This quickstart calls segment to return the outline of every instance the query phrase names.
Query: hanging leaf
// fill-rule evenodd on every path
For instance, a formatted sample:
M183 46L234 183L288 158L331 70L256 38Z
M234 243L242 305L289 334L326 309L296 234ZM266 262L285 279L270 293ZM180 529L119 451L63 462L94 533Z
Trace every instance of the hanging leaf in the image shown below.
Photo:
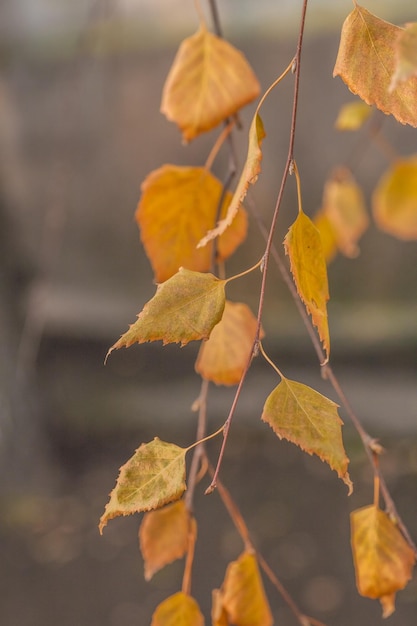
M336 236L332 225L327 215L321 208L314 217L313 223L318 230L320 235L323 253L326 263L328 264L333 260L337 253L338 249Z
M262 419L270 425L279 438L284 438L297 445L307 453L316 455L330 466L347 485L351 494L353 487L347 470L349 461L346 455L343 444L341 430L343 423L338 414L338 405L311 388L301 383L282 377L281 381L268 397L263 408Z
M207 231L215 225L218 208L223 186L220 181L204 168L198 167L181 167L173 165L166 165L150 173L142 185L142 196L135 215L141 234L141 239L153 269L156 282L163 282L175 274L180 267L201 272L209 271L211 265L212 245L197 250L197 244ZM225 261L245 239L247 230L247 214L240 206L231 225L219 239L218 243L217 256L219 261ZM225 215L232 196L230 192L224 198L221 216Z
M235 626L271 626L273 621L269 605L265 593L262 581L255 556L245 551L237 561L230 563L227 569L222 588L222 599L224 611L226 612L229 622Z
M226 216L221 220L215 228L208 232L206 236L202 238L197 247L207 246L208 242L218 236L222 235L232 223L247 193L249 185L255 183L261 170L260 164L262 159L261 143L265 136L265 133L262 121L258 113L256 113L252 121L249 133L249 142L247 158L238 184L228 208Z
M380 600L383 611L383 617L387 617L395 611L395 598L396 592L404 588L411 578L415 560L414 552L403 537L398 528L385 512L373 505L353 511L351 515L352 548L353 552L358 590L361 595L371 598Z
M373 109L364 102L360 100L357 100L344 104L340 110L337 118L335 124L336 129L342 131L354 131L360 129L370 116Z
M182 131L184 141L189 141L204 132L212 129L228 117L233 115L241 108L259 96L260 87L256 77L243 54L224 40L207 31L203 25L196 33L183 41L176 56L164 86L161 107L161 111L171 121L175 122Z
M326 304L329 297L326 262L324 257L320 234L309 217L305 215L303 211L299 211L297 218L288 231L284 241L285 250L290 259L291 271L299 294L312 318L313 324L317 327L319 335L328 359L330 352L330 341L328 323L327 308Z
M225 307L222 319L214 328L208 340L202 344L195 367L196 371L204 378L219 385L234 385L239 383L251 353L257 329L257 320L246 304L227 301Z
M140 446L126 464L122 466L115 486L110 495L110 499L100 520L99 529L101 533L109 520L119 516L132 514L158 508L172 501L180 498L186 488L185 479L185 455L188 450L163 441L156 437L149 443Z
M374 105L386 114L392 114L399 122L413 126L417 126L417 78L412 78L398 85L394 91L390 92L390 83L395 70L395 57L394 52L397 40L403 29L382 20L357 4L354 9L345 20L342 30L339 49L333 75L340 76L354 94L358 95L369 105Z
M191 530L192 520L183 500L179 500L160 509L146 513L143 518L139 531L140 547L145 566L145 578L148 582L155 573L174 560L181 559L186 553L188 546L189 534Z
M144 307L137 320L121 338L109 349L106 359L113 350L124 346L128 347L135 343L162 340L164 345L168 343L180 343L184 345L193 340L207 339L212 329L221 319L225 303L225 281L217 278L209 273L205 274L195 272L181 268L179 272L171 278L157 287L156 294Z
M227 613L224 608L223 603L223 595L220 589L214 589L212 592L212 611L211 609L212 626L229 626L229 621L227 617Z
M204 619L197 603L192 597L182 592L179 592L169 597L159 604L154 613L152 619L151 626L204 626Z
M369 220L365 206L364 196L349 170L339 167L325 183L323 195L323 209L329 220L336 238L338 248L346 257L356 257L359 252L357 242L369 226Z
M401 30L395 44L395 71L392 77L390 85L390 91L395 90L400 83L407 80L413 76L417 76L417 22L406 24L405 30Z
M397 160L382 177L374 191L372 201L374 218L379 228L398 238L406 240L417 240L417 155L405 159Z

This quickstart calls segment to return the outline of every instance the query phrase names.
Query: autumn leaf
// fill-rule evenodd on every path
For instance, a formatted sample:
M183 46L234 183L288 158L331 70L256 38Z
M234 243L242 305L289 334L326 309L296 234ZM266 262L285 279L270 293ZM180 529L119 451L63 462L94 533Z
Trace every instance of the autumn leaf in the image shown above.
M156 294L144 307L137 320L121 338L109 349L106 359L113 350L124 346L128 347L135 343L162 340L164 345L168 343L180 343L184 345L193 340L207 339L212 329L221 319L225 304L225 281L217 278L211 274L198 273L181 268L179 272L171 278L157 287Z
M247 193L249 185L256 182L261 169L260 165L262 158L261 144L265 136L264 127L260 115L256 112L253 118L249 132L249 143L247 157L240 179L232 198L225 217L218 223L216 227L208 232L206 236L202 238L197 247L206 246L211 240L223 234L232 223Z
M316 455L333 469L349 488L349 494L352 490L352 484L347 469L349 461L346 455L343 444L341 430L343 423L338 414L338 405L313 389L301 383L286 378L282 376L282 380L268 397L263 408L262 419L270 425L279 438L284 438L295 444L308 453Z
M220 589L214 589L212 592L212 611L211 609L212 626L229 626L229 621L227 617L227 613L223 605L223 595Z
M395 44L395 71L392 77L390 85L390 91L392 91L402 82L413 76L417 76L417 23L410 23L406 25L405 30L401 30Z
M145 564L145 578L148 582L155 573L171 562L184 556L187 550L191 523L191 518L183 500L179 500L160 509L146 513L143 518L139 531L140 548Z
M308 216L300 210L296 219L290 228L284 240L285 250L290 259L291 271L299 294L312 318L313 323L317 328L328 358L330 353L330 342L327 311L327 302L329 298L327 271L321 240L320 233Z
M246 304L227 301L225 307L222 319L214 328L208 340L202 344L195 367L196 371L205 379L220 385L231 385L238 384L249 359L255 338L257 327L257 320Z
M373 109L364 102L360 100L355 101L349 102L342 106L338 114L335 124L336 129L342 131L355 131L362 127L363 125L370 116Z
M395 593L404 588L411 578L415 560L414 552L404 538L396 525L387 514L375 506L371 505L351 512L351 536L358 591L361 595L371 598L380 600L383 610L383 617L387 617L395 611Z
M386 114L392 114L399 122L413 126L417 126L417 78L413 77L397 86L394 91L390 91L390 84L396 69L394 52L397 40L403 29L382 20L355 3L355 8L346 19L343 26L338 54L333 73L334 77L339 75L353 93L358 95L369 105L374 105Z
M405 159L397 160L383 176L374 191L372 201L374 218L379 228L398 238L406 240L417 240L417 155Z
M175 122L182 131L184 141L189 141L204 132L212 129L228 117L253 100L259 95L260 87L256 77L243 54L224 40L207 31L202 24L196 34L183 41L178 51L164 86L161 107L161 111L171 121Z
M332 225L328 217L323 209L320 209L314 217L313 223L318 230L319 231L322 245L323 254L327 264L333 260L337 253L338 249L336 235Z
M161 602L156 609L152 617L151 626L204 626L204 619L197 603L192 597L187 594L182 592L178 592Z
M218 207L223 187L222 183L203 167L183 167L172 165L166 165L150 173L142 185L142 195L135 215L141 234L141 239L153 269L156 282L163 282L175 274L180 267L201 272L209 271L211 265L212 245L197 249L198 242L216 222ZM242 207L238 207L234 220L218 241L217 257L220 262L226 260L245 239L247 230L247 215ZM221 215L225 214L233 194L228 192L224 198Z
M186 488L185 479L185 455L188 450L163 441L156 437L149 443L140 446L126 464L122 466L115 486L110 495L110 499L100 520L99 529L101 533L109 520L122 515L126 515L158 508L172 501L180 498Z
M271 626L273 621L269 605L265 593L255 555L244 551L238 560L229 564L222 587L222 600L223 608L228 618L229 622L235 626Z

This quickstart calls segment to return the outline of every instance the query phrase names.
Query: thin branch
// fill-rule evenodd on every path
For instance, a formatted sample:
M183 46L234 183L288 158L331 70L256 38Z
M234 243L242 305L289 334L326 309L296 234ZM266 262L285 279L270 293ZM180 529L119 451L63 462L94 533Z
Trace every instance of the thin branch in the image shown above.
M187 482L187 491L185 497L185 502L187 510L191 512L193 508L193 499L199 470L202 458L204 454L204 444L203 440L206 434L207 426L207 399L209 386L209 382L203 379L202 381L200 393L198 400L198 419L196 436L196 440L200 442L195 448L193 454Z

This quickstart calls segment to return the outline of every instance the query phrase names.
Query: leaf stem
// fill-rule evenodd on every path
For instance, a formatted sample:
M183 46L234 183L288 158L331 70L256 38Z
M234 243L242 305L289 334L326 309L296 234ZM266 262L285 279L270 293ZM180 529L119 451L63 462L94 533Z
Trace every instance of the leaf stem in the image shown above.
M221 433L224 429L224 423L218 430L211 434L206 436L199 440L195 442L186 448L185 447L185 452L187 452L192 449L215 437Z
M227 138L230 134L234 127L236 122L234 118L228 121L211 149L209 154L204 165L204 169L211 170L214 161L223 144Z
M264 358L271 366L276 372L280 377L281 379L285 378L279 369L273 361L269 358L264 349L261 341L259 341L259 345L258 343L260 353L261 353Z
M193 517L191 517L189 526L188 537L188 544L185 564L182 585L182 592L190 596L191 592L192 570L194 558L196 537L196 525L195 521Z
M296 180L297 193L298 203L298 209L299 213L303 213L302 203L301 186L301 182L299 173L297 165L295 160L293 159L291 166L291 170L294 172Z
M256 264L240 273L232 276L224 280L226 284L231 281L238 279L252 272L262 265L264 260L263 256Z

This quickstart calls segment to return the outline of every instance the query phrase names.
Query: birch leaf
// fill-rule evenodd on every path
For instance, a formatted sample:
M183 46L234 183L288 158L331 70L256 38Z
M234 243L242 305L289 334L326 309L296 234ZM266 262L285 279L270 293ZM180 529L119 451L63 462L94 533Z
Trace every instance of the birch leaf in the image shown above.
M151 626L204 626L204 620L197 602L190 596L182 592L179 592L169 597L159 604L154 613L152 619Z
M314 217L313 223L319 231L321 240L323 253L326 263L328 264L333 260L337 253L338 249L336 235L332 225L325 211L321 208Z
M402 82L407 80L413 76L417 76L417 22L406 24L405 30L401 30L398 36L395 46L395 71L392 77L390 85L390 91L392 91Z
M342 106L338 114L335 124L336 129L342 131L354 131L360 129L372 113L372 108L364 102L360 100L349 102Z

